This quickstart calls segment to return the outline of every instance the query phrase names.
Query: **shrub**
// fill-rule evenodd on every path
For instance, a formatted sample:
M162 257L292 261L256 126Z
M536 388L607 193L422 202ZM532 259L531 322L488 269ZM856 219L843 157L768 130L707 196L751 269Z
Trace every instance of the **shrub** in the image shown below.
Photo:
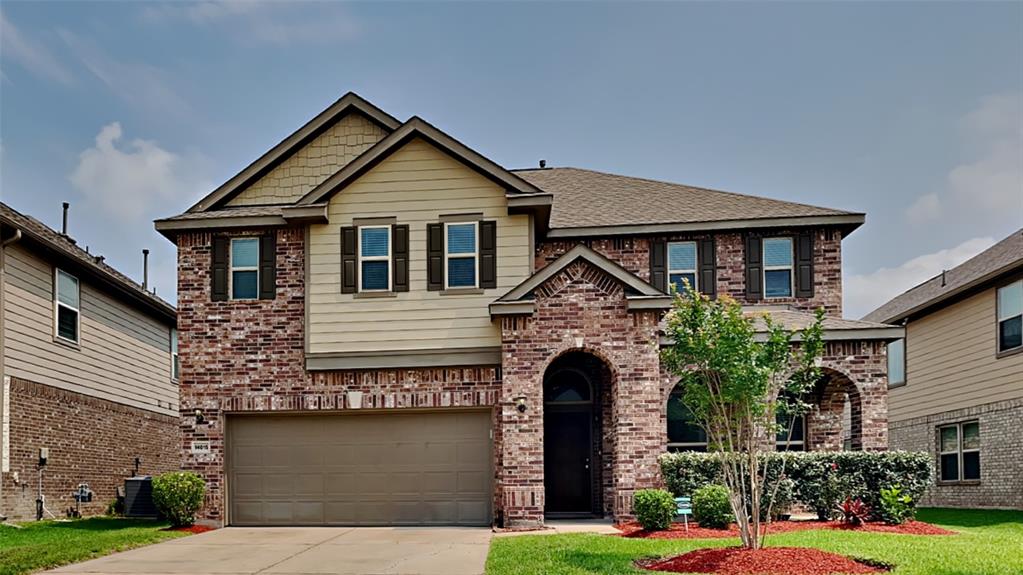
M849 498L847 497L838 510L842 513L842 521L847 524L854 526L858 526L865 522L870 517L870 509L862 500Z
M794 459L795 466L791 464L789 474L800 479L794 482L794 497L816 513L819 520L826 521L834 518L845 494L850 490L839 471L839 467L830 453L813 452L802 454Z
M634 510L640 524L647 530L665 530L669 528L672 521L676 514L677 508L674 498L669 491L661 489L644 489L636 492L634 496Z
M900 486L897 485L890 488L882 488L880 491L880 505L876 512L880 519L890 524L895 525L901 524L911 519L915 516L915 509L913 497L903 492Z
M702 528L726 529L733 519L733 514L729 499L729 493L726 487L719 485L705 485L694 492L692 498L692 508L694 518Z
M152 478L152 491L154 503L161 515L170 521L173 526L187 526L194 523L195 516L202 504L205 490L205 481L195 473L187 472L171 472Z
M761 502L761 519L767 520L768 506L770 506L771 515L770 519L777 519L786 514L795 502L794 493L794 483L789 477L782 477L776 484L773 478L768 488L763 495L763 499ZM775 485L777 485L777 491L773 490Z
M108 503L106 510L106 515L115 517L122 516L124 512L124 500L119 497Z
M668 490L677 496L691 497L699 487L712 484L721 484L721 468L720 457L713 453L683 452L663 454L659 460L663 476Z

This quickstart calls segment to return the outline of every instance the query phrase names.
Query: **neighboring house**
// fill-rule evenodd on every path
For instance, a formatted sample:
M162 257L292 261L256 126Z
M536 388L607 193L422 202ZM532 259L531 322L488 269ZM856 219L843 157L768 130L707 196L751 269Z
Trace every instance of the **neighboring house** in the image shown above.
M657 457L667 449L706 447L687 420L658 357L659 323L671 300L667 289L684 278L710 295L728 294L792 327L807 325L818 306L827 309L825 376L813 397L819 407L796 432L798 448L841 449L843 410L849 410L852 447L875 450L887 448L885 343L903 336L898 327L841 319L841 240L865 221L861 214L572 168L506 170L416 116L402 123L354 94L348 94L184 213L155 223L178 247L184 465L207 478L206 521L239 525L314 524L462 524L539 525L545 517L571 515L629 517L635 490L660 484Z
M964 507L1006 507L1023 509L1023 352L1023 230L1019 230L979 255L907 291L866 316L867 320L905 325L906 339L890 343L889 414L890 443L893 448L924 451L934 454L936 481L924 500L925 505Z
M40 484L47 512L62 518L76 503L71 493L84 482L94 494L91 502L80 505L84 514L102 513L116 496L116 487L134 473L137 457L141 473L151 474L180 468L178 386L175 377L175 309L76 244L73 239L0 202L0 409L0 515L15 520L34 520ZM39 472L40 449L48 450L48 460Z

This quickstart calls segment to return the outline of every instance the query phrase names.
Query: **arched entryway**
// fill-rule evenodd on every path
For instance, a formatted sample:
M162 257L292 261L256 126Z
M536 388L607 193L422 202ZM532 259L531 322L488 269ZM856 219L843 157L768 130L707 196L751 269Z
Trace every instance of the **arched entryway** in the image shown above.
M828 451L847 450L859 451L864 448L863 433L863 404L860 392L855 383L846 375L835 370L825 368L822 379L816 387L816 408L807 416L808 432L811 449Z
M606 364L594 355L580 351L573 351L556 358L544 373L544 462L545 516L550 517L562 517L602 515L605 484L603 473L604 454L610 450L605 447L604 420L609 413L611 373Z

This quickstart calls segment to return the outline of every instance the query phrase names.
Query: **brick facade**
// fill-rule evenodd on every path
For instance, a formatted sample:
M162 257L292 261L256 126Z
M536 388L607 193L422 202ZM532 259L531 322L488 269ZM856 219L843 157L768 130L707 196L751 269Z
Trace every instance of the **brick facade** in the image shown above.
M934 462L935 484L929 488L920 503L925 506L978 508L1006 508L1023 509L1023 442L1020 438L1020 430L1023 426L1023 399L996 402L895 422L890 427L892 448L930 453ZM980 431L980 482L944 483L939 481L938 454L938 426L971 421L978 421Z
M116 497L116 487L124 485L124 479L133 475L135 457L141 458L140 473L153 475L179 469L180 451L175 437L180 433L178 420L172 417L17 378L10 378L10 425L9 448L10 472L3 474L3 497L0 512L17 521L35 520L39 478L37 462L40 448L49 448L49 460L43 471L43 492L47 509L60 518L76 506L72 493L80 483L87 483L94 494L92 502L81 504L82 515L102 514Z

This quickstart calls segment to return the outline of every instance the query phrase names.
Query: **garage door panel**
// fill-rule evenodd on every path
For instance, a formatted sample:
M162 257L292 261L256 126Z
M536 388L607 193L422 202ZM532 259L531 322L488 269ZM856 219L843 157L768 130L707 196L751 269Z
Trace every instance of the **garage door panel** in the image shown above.
M369 525L414 524L429 525L458 524L490 524L492 473L489 412L440 411L416 413L233 417L229 419L229 471L230 523L238 525L334 524Z

